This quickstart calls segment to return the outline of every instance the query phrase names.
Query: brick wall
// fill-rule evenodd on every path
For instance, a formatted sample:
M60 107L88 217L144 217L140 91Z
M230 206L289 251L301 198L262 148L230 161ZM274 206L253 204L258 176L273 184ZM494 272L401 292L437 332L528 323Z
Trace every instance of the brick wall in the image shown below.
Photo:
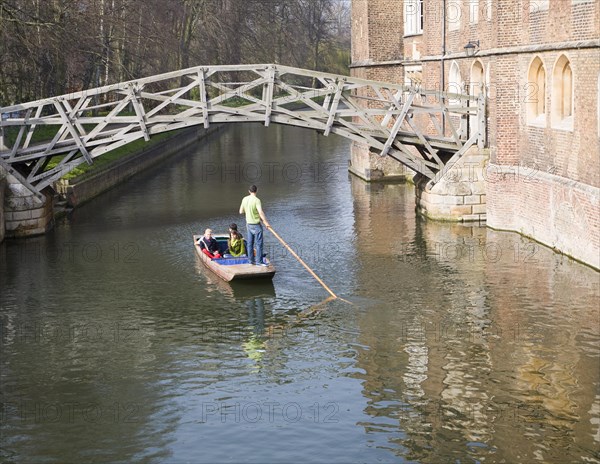
M600 48L566 47L570 43L600 39L600 2L593 0L480 0L475 22L469 10L470 1L462 0L448 0L444 69L445 90L448 89L450 65L453 61L458 65L463 83L470 80L471 69L476 57L466 58L463 46L469 41L480 40L477 58L483 65L488 97L487 131L492 165L509 171L505 179L489 184L487 222L494 227L521 232L586 262L597 261L600 239L598 231L599 214L598 201L600 182L600 139L598 117L598 81L600 74ZM442 3L438 0L424 0L425 22L423 34L404 38L402 42L404 61L393 66L377 66L378 59L391 59L389 39L381 38L381 28L375 33L370 29L363 38L353 34L354 50L368 49L368 56L374 66L353 69L353 73L362 77L403 83L402 65L422 64L423 70L423 87L430 89L441 89L442 17ZM551 116L553 105L552 77L555 64L561 55L568 57L573 77L573 121L570 127L557 128ZM546 121L542 124L531 124L527 119L527 101L537 95L527 80L530 63L537 57L542 60L546 73ZM368 11L368 18L379 17L375 13L395 5L393 21L385 27L394 41L401 32L402 1L398 0L353 0L353 11ZM564 220L570 214L581 216L589 232L581 235L576 221ZM514 181L510 173L526 181L536 176L536 183ZM582 236L588 245L582 244L575 236Z

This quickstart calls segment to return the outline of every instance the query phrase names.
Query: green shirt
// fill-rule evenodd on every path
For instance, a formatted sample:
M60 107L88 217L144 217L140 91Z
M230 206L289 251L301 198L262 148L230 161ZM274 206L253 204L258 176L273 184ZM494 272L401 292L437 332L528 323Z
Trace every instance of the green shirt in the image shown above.
M246 253L246 252L243 239L230 239L228 242L229 253L234 257L238 257Z
M241 204L246 216L246 220L247 224L256 224L260 223L260 216L258 212L258 207L261 207L261 200L254 195L249 195L244 197Z

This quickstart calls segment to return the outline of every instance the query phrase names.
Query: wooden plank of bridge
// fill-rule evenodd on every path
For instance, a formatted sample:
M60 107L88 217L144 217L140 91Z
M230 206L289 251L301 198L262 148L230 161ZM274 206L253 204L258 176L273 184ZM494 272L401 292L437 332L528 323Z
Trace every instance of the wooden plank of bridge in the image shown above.
M202 124L206 127L212 122L262 121L267 126L271 121L319 130L325 134L336 133L355 141L366 143L431 178L442 164L435 150L456 151L459 156L466 150L462 132L456 129L452 118L460 116L462 124L469 114L477 114L479 129L476 134L478 146L485 144L485 99L481 96L474 108L462 103L477 99L467 95L420 91L421 100L416 103L414 90L410 104L401 96L408 91L405 86L274 65L228 65L224 66L197 67L75 93L63 97L53 98L2 108L2 113L27 111L26 118L12 117L0 123L0 129L9 126L19 126L18 143L9 150L2 150L2 162L11 168L16 163L29 168L28 185L38 188L48 185L49 181L74 166L139 138L174 129ZM56 136L48 143L29 147L36 125L58 125ZM220 73L228 73L237 71L254 72L259 78L242 82L219 82ZM410 115L426 113L438 133L428 137ZM111 107L107 117L82 116L87 110ZM244 98L251 103L235 108L226 105L226 100L236 96ZM60 164L46 171L47 162L52 156L66 153ZM192 82L174 89L167 87L174 78L189 78ZM196 85L200 91L200 98L194 101L184 95ZM134 107L137 116L118 116L130 102ZM293 101L301 102L309 109L291 110L284 106ZM308 87L290 84L298 79L312 78L312 85ZM145 100L159 101L158 105L146 113L143 104ZM88 106L101 96L107 101L117 95L118 101ZM217 88L221 94L209 100L207 86ZM57 113L43 116L45 105L54 105ZM452 135L447 138L438 120L440 115ZM261 85L263 92L263 99L256 98L250 93ZM134 91L152 83L152 92ZM404 144L416 146L420 153L411 153ZM158 114L166 106L175 109L167 114ZM460 105L448 105L449 98L460 101ZM326 97L323 104L316 103L314 99L321 96ZM86 134L85 126L94 123L94 128ZM437 100L428 104L427 96L435 96ZM387 128L394 116L396 120L391 130ZM276 98L276 89L286 94ZM83 156L73 159L80 150ZM407 132L401 129L406 121ZM73 108L69 103L77 100Z
M485 131L486 123L486 109L485 105L486 99L485 91L486 90L482 89L477 102L477 115L479 135L477 142L478 148L484 148L486 141L486 129Z
M27 148L29 145L36 127L36 124L31 124L28 129L28 132L24 143L22 148ZM34 118L37 119L39 118L42 112L43 108L44 105L41 105L37 107L36 112Z
M477 132L471 135L471 136L451 158L447 161L442 169L437 173L433 179L436 183L440 181L443 177L452 167L464 154L478 139L479 135Z
M31 108L27 110L25 118L25 123L24 125L20 127L19 132L15 141L9 157L9 161L10 160L14 159L17 153L22 137L24 134L26 127L27 121L28 121L31 114Z
M426 151L429 155L430 159L435 159L439 166L443 166L443 163L429 142L424 136L421 130L413 123L412 118L409 114L406 120L407 124L408 124L417 136L423 145Z
M203 117L204 121L203 125L205 129L209 128L209 119L207 97L207 92L205 80L205 70L201 68L198 72L198 81L200 95L200 99Z
M400 101L403 93L402 91L397 91L395 95L388 89L385 89L388 96L388 100L391 100L392 102L383 120L381 126L387 127L390 121L393 116L393 109L395 108L400 111L402 110L402 105ZM385 100L385 96L381 95L381 98Z
M79 134L73 124L69 119L60 101L55 101L54 105L63 121L63 127L70 132L73 139L75 143L83 155L86 161L90 166L93 162L91 157Z
M381 156L385 156L388 152L397 135L401 125L405 119L406 116L409 110L415 95L415 93L411 92L406 99L400 113L397 117L395 122L390 132L389 136L382 149Z
M129 90L131 101L133 105L136 115L138 119L139 125L144 137L145 141L149 141L150 138L146 124L146 120L145 111L142 104L139 100L137 95L137 91L132 85Z
M325 136L328 136L331 130L337 111L339 103L345 83L345 79L341 82L336 82L336 89L334 97L329 111L329 115L324 133Z
M265 110L264 123L265 127L269 126L272 109L273 96L275 76L275 71L274 67L269 67L267 71L267 83L263 87L263 98L265 106Z
M68 100L63 100L63 103L69 115L69 119L73 121L75 126L78 131L79 135L86 135L86 130L80 122L78 115L80 111L85 109L91 100L91 97L86 97L84 96L79 99L75 107L71 107L71 106ZM66 140L67 133L65 132L59 141Z

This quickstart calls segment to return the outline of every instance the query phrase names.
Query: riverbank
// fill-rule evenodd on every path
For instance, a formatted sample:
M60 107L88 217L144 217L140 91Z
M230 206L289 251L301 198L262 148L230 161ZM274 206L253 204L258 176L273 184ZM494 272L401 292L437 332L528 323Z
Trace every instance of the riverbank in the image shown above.
M118 159L98 169L85 172L75 177L61 179L54 184L58 199L58 206L55 210L58 216L64 214L65 208L74 208L92 199L106 191L173 155L192 144L219 130L222 126L216 125L207 129L195 127L181 131L177 136L168 138L127 157Z

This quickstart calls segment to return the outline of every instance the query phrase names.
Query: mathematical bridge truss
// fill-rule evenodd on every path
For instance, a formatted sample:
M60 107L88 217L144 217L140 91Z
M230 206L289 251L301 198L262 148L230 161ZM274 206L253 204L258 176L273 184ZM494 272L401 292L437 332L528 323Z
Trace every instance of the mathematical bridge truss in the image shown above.
M436 182L474 143L483 146L485 142L485 98L468 95L454 94L270 64L264 65L201 66L50 98L0 108L0 164L41 199L43 190L80 164L93 162L95 158L138 139L149 140L152 135L192 126L208 127L212 124L238 122L276 123L313 129L327 135L334 133L365 145L382 156L388 156Z

